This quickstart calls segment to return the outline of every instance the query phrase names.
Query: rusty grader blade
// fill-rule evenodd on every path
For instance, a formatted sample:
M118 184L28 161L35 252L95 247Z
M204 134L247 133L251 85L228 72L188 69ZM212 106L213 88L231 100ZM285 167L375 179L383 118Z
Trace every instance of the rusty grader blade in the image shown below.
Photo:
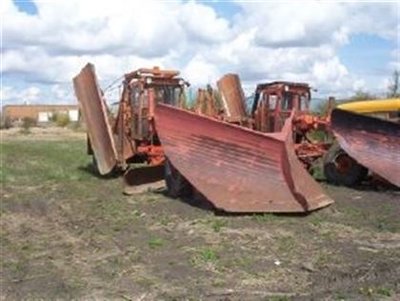
M106 104L102 96L96 77L94 65L88 63L73 80L74 88L76 96L80 104L81 111L86 125L89 138L97 163L100 174L104 175L110 173L117 164L117 153L113 136L107 115Z
M331 128L341 147L354 159L361 164L398 187L400 187L400 124L343 110L337 109L332 111L331 120Z
M291 139L291 119L281 133L265 134L179 109L165 105L159 104L156 108L155 114L156 128L165 153L168 158L178 171L201 193L217 208L230 212L306 212L329 205L333 202L322 190L302 166L295 154Z

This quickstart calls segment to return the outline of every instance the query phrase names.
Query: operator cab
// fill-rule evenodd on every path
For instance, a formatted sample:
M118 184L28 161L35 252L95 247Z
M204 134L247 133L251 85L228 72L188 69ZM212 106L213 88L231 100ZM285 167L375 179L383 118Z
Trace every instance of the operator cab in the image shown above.
M177 107L184 107L185 103L185 86L190 85L179 76L179 72L174 70L162 70L157 67L151 69L142 68L125 75L124 88L124 93L123 98L126 99L130 114L131 136L137 139L149 139L155 132L152 123L154 115L154 110L157 103L162 103Z
M279 81L270 83L258 85L256 91L252 109L252 115L255 120L255 125L257 129L263 132L277 132L281 130L285 121L290 115L293 109L295 109L297 113L307 113L309 110L309 104L311 96L309 84L303 83L298 83L282 81Z
M178 76L180 72L173 70L160 70L158 66L152 69L142 68L125 75L125 82L127 82L132 90L131 97L132 104L138 104L140 101L139 97L144 93L148 96L152 98L148 103L150 104L152 100L154 99L156 103L163 103L178 107L184 96L184 87L189 84Z

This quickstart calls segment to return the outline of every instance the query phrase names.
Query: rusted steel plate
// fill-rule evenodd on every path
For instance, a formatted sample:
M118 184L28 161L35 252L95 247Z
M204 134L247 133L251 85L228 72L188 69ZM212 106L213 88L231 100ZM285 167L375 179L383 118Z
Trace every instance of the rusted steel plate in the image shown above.
M245 102L245 98L244 93L242 89L239 77L237 74L225 74L217 83L218 88L221 93L222 99L223 104L226 117L236 119L238 119L246 117L246 111L244 106Z
M160 104L156 108L155 114L156 128L165 153L171 162L195 188L201 192L216 207L231 212L304 212L327 206L333 202L323 191L302 166L296 157L290 139L291 130L290 120L285 131L279 134L264 134L186 111Z
M331 115L331 126L334 134L342 148L355 160L375 173L397 186L400 187L400 125L395 123L368 116L362 115L339 109L334 109Z
M103 100L99 86L96 78L94 65L88 63L73 80L74 88L76 96L80 104L80 107L86 124L90 142L97 162L100 174L104 175L112 171L117 162L117 154L111 129L108 120L105 101Z

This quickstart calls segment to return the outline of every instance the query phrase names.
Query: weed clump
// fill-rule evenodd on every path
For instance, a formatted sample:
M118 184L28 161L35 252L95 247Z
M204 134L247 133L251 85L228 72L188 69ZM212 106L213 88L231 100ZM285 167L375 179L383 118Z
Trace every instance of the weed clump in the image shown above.
M30 129L32 128L30 127L36 126L37 123L35 119L30 117L24 117L22 120L21 128L20 132L24 134L29 134L31 133Z
M163 246L164 245L164 241L160 238L151 238L148 242L148 244L151 249L155 249Z
M59 127L65 127L70 123L70 119L68 114L64 113L54 113L52 117L52 121Z
M0 125L0 129L8 129L12 127L12 123L11 119L7 116L2 116L1 119Z

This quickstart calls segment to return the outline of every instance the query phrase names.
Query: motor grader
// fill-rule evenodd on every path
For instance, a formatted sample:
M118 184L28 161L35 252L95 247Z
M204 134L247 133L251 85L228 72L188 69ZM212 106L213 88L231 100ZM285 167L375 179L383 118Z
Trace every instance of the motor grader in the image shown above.
M188 83L179 77L178 72L158 69L140 69L125 75L117 118L111 118L108 114L105 100L97 81L93 64L88 64L74 79L74 86L88 130L89 144L101 174L107 174L116 169L125 170L124 181L127 193L140 184L164 179L169 193L172 197L187 196L196 190L217 208L230 212L306 212L329 205L334 201L325 194L320 186L310 175L307 170L314 160L327 153L331 143L310 141L308 134L311 129L326 128L330 125L330 117L318 118L309 114L310 88L307 84L284 82L276 82L257 86L251 114L246 113L245 100L238 76L233 74L226 75L217 82L222 102L217 106L209 91L200 92L194 109L185 108L184 90ZM144 167L129 168L130 164L147 163Z

